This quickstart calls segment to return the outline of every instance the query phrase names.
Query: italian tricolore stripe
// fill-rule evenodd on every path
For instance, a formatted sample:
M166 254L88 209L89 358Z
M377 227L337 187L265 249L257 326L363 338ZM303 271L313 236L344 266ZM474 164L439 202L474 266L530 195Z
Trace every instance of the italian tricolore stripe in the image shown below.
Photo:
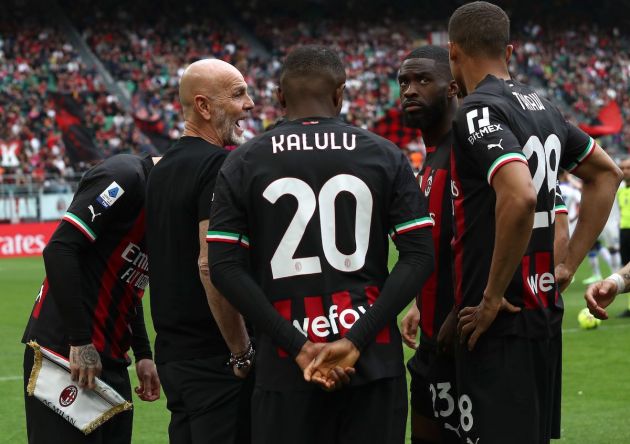
M89 226L73 213L67 212L62 219L70 223L76 227L81 232L92 242L96 240L96 234L91 230Z
M590 138L588 143L584 151L580 154L576 160L576 162L572 163L567 169L570 173L574 170L593 153L595 146L595 144L594 139Z
M500 168L506 164L515 161L519 161L523 163L528 164L526 159L524 155L519 153L508 153L501 156L494 161L488 170L487 174L487 178L488 184L492 184L493 177Z
M220 231L208 231L206 237L206 242L217 242L232 243L236 244L240 243L243 247L249 248L250 245L249 240L246 236L235 233L226 232Z
M393 240L398 234L399 235L416 229L433 226L433 222L430 217L425 217L423 218L416 219L396 225L393 230L392 229L389 234Z

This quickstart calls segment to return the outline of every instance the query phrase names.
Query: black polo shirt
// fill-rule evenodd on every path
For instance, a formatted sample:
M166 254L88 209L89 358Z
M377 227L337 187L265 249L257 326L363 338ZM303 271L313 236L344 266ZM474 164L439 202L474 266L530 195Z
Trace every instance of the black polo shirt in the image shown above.
M226 354L228 349L210 311L205 292L199 276L198 262L199 252L199 222L208 218L216 176L227 155L227 151L196 137L181 137L166 153L150 174L147 189L147 234L150 265L151 311L156 332L155 357L157 363Z

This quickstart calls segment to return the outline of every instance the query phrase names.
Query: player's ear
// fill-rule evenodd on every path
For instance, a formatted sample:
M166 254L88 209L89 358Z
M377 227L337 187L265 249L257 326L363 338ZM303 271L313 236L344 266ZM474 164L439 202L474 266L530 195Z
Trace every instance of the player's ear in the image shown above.
M277 86L275 91L277 99L282 108L286 108L286 100L283 92L280 86Z
M196 114L200 115L205 121L211 120L212 116L212 107L209 98L203 95L196 95L193 100L193 104Z
M452 42L449 41L448 43L449 57L449 61L456 61L458 56L458 49L456 44Z
M513 52L513 45L509 44L511 45L507 45L505 55L506 64L510 65L509 64L509 61Z
M345 87L345 82L339 85L335 90L333 98L333 102L336 108L338 115L341 111L341 110L343 102L343 94Z
M455 80L452 80L449 82L447 96L450 99L458 95L459 93L459 88Z

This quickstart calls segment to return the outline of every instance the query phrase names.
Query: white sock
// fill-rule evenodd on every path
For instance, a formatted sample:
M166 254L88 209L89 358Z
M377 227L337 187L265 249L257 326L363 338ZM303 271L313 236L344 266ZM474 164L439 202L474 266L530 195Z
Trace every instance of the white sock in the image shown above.
M618 269L613 266L612 258L608 248L604 247L601 247L598 253L607 264L612 272L614 272Z
M588 257L593 273L593 275L597 276L601 276L601 273L598 259L597 255L594 256L590 255Z
M620 269L622 265L621 262L621 256L620 254L617 250L616 252L611 254L612 258L612 271L614 272Z

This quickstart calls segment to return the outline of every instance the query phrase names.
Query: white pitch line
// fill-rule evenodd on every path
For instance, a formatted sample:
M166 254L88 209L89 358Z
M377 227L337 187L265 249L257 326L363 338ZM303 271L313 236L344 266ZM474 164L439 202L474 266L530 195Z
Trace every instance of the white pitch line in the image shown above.
M0 377L0 382L12 381L24 379L23 378L20 374L20 376L8 376Z
M605 326L601 328L604 330L613 329L624 329L630 327L630 323L626 323L622 324L618 324L609 326ZM568 328L561 331L564 333L574 333L582 331L584 331L584 329L580 328Z

